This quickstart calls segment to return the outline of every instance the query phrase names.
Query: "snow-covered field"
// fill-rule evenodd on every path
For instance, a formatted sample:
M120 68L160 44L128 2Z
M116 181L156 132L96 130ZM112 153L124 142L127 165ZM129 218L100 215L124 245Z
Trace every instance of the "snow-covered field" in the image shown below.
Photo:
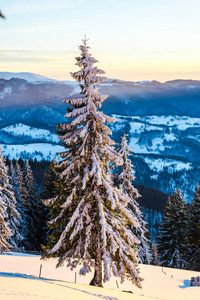
M149 165L150 169L159 173L159 172L163 171L166 167L168 168L168 172L171 173L175 171L178 171L183 170L187 171L192 169L192 164L188 162L186 163L179 161L171 159L165 158L167 159L155 158L151 158L153 159L146 157L148 158L144 158L144 161Z
M127 116L117 115L113 114L112 116L118 121L112 124L111 125L111 130L115 132L119 131L123 132L126 126L130 126L129 137L129 147L139 154L160 154L164 155L167 153L171 156L175 155L176 156L184 153L187 155L188 151L194 151L200 141L200 136L198 133L200 129L200 118L193 118L185 116ZM11 145L4 149L6 156L10 154L10 158L17 158L21 156L21 152L27 153L27 159L29 154L34 160L35 158L41 160L39 156L34 153L36 149L32 151L33 143L48 143L50 148L51 148L50 144L58 144L60 141L57 134L53 133L46 129L35 128L21 123L16 124L1 128L1 132L10 134L14 141ZM38 150L43 154L43 159L52 159L55 155L54 147L50 151L54 155L47 153L46 148L41 145ZM75 94L79 90L75 90L80 86L73 84ZM28 145L22 145L27 141ZM13 144L18 144L18 139L20 146ZM187 144L183 144L183 140ZM192 140L195 145L192 145ZM190 149L190 146L195 148Z
M33 139L37 139L44 140L48 142L57 143L59 143L60 139L59 141L58 135L51 133L49 130L32 127L21 123L19 123L17 124L5 127L2 130L14 136L21 137L30 137Z
M20 145L22 144L14 145L6 145L0 144L0 149L1 147L3 156L7 156L11 159L15 158L19 159L20 157L24 159L28 159L31 157L32 159L36 159L39 161L43 160L43 159L51 161L56 157L57 157L56 153L62 152L64 149L64 147L57 145L46 143L31 143L33 144L28 144Z
M190 281L191 277L200 275L198 272L188 271L145 265L140 265L141 275L144 279L142 284L143 288L139 289L128 282L121 285L118 278L113 277L112 280L104 285L105 289L90 286L88 285L92 277L92 273L86 276L80 276L77 270L71 271L65 267L55 269L56 260L52 259L45 261L40 260L40 256L30 255L20 255L16 253L9 253L4 255L0 255L0 300L13 299L38 299L77 300L75 299L88 300L102 299L109 300L148 300L152 299L169 300L200 300L200 287L190 287ZM41 277L38 277L41 269Z
M151 124L160 125L176 126L179 130L184 130L191 127L199 127L200 125L200 118L193 118L186 116L150 116L146 117L141 117L141 121L145 119L145 121Z
M111 128L116 131L123 131L127 123L130 127L130 131L129 134L130 138L129 145L131 149L138 153L143 154L165 154L166 150L171 150L171 155L176 154L177 156L176 149L180 139L184 137L185 141L189 138L195 139L198 143L200 141L199 136L196 131L200 130L200 118L193 118L185 116L171 116L173 115L165 116L135 116L129 117L112 114L113 117L118 120ZM186 130L190 130L187 134ZM195 133L194 137L191 133ZM188 145L190 144L188 141Z

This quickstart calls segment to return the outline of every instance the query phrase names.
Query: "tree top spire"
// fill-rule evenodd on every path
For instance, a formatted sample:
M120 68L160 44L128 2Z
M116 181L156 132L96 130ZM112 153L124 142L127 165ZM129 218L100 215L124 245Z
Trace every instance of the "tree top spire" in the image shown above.
M82 39L83 43L85 47L87 46L87 42L90 40L86 38L86 34L84 34L84 39Z

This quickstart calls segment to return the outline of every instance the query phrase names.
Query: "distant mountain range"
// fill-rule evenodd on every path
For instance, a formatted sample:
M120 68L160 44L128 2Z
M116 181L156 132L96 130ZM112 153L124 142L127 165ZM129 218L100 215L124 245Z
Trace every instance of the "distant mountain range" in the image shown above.
M190 80L179 80L169 81L162 83L155 81L129 82L120 80L111 79L99 85L100 91L109 95L109 97L103 104L103 110L109 114L114 113L128 116L155 115L176 115L196 117L200 117L200 81ZM64 109L60 102L63 98L70 96L75 96L80 90L77 82L69 81L62 82L53 80L42 76L29 73L10 73L0 72L0 78L8 78L0 80L0 105L7 108L11 106L17 107L21 106L32 107L44 105L53 109L55 108L62 113ZM24 79L26 77L28 81Z
M136 173L136 183L159 189L171 195L175 188L182 188L186 200L190 201L196 184L200 177L200 81L188 80L176 80L163 83L155 81L129 82L115 79L110 79L98 86L101 93L110 95L103 105L102 110L107 114L115 116L118 121L110 125L116 142L120 141L120 136L125 132L129 134L129 146L137 152L133 157ZM77 97L81 90L77 82L69 81L61 82L31 73L14 73L0 72L0 142L4 154L13 157L35 157L40 160L44 158L51 159L63 148L55 135L55 124L68 121L63 116L66 112L67 105L61 100L70 97Z

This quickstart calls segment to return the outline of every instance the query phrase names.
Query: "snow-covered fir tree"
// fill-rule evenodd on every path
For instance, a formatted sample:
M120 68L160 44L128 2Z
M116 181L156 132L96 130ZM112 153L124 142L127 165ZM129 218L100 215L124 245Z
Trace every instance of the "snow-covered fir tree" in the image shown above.
M23 217L24 212L23 209L22 196L21 198L20 188L19 184L17 170L15 166L14 168L12 161L10 164L10 180L12 188L12 190L14 193L14 194L16 201L16 207L18 214L18 227L17 225L18 230L18 234L16 235L17 239L15 241L16 246L19 247L22 245L21 243L24 238L22 234L21 227L22 229L22 223L24 222Z
M53 170L55 162L55 160L50 166L47 172L45 173L44 177L44 181L41 193L40 192L40 197L41 201L45 201L43 200L48 199L55 197L58 193L58 191L55 186L56 178L55 173ZM40 226L41 230L40 229L41 243L42 245L46 245L48 240L49 235L52 233L50 229L47 225L47 221L49 221L51 217L48 206L44 206L41 213L41 222Z
M39 198L37 201L36 221L35 228L35 230L36 232L34 244L34 249L35 249L40 252L42 245L46 245L49 234L49 227L47 226L47 222L50 218L49 210L48 207L45 206Z
M10 226L14 226L13 230L15 230L15 221L11 220L9 215L10 209L12 210L13 207L12 200L15 200L11 197L8 196L10 196L9 185L9 180L7 174L7 169L3 160L1 150L0 148L0 251L8 251L11 247L11 246L7 240L11 240L12 235L11 228L8 227Z
M40 196L41 199L48 199L52 198L58 194L58 189L57 191L56 184L57 180L56 175L54 169L54 168L56 164L56 160L54 160L51 164L47 171L44 175L44 180L42 190Z
M81 97L77 99L71 99L63 100L72 107L65 116L72 119L70 123L58 125L58 133L67 151L58 154L62 160L55 167L59 181L59 195L43 202L51 208L53 218L50 223L54 233L49 240L45 257L59 257L58 266L60 266L66 261L69 267L73 268L82 263L81 273L86 274L94 266L95 270L91 285L102 286L102 281L107 282L113 274L121 277L122 283L126 277L139 287L141 287L141 279L139 275L137 253L137 243L139 242L127 227L127 222L135 227L140 226L136 218L126 207L130 201L129 197L120 189L114 187L111 177L111 168L115 165L121 164L122 160L120 156L113 148L114 143L109 136L111 132L106 123L114 122L114 119L106 115L100 110L102 103L108 96L99 93L96 85L106 79L100 76L105 72L93 66L98 61L90 55L86 38L80 46L81 56L76 58L76 65L81 69L71 76L80 83L81 91Z
M14 166L12 161L10 164L9 170L10 172L10 177L12 188L13 189L16 200L16 203L17 209L21 216L22 213L23 215L22 204L22 197L21 197L19 181L17 171L17 167Z
M133 186L133 182L135 178L134 173L133 166L130 157L132 150L128 147L127 136L129 135L124 134L121 138L120 148L118 152L123 157L123 163L120 167L119 172L116 180L119 187L130 199L128 207L134 215L138 221L140 225L139 227L131 226L131 229L136 238L141 242L138 246L138 256L142 264L144 262L149 264L151 260L150 247L150 241L148 237L150 235L147 228L147 224L144 219L143 215L139 208L139 205L137 201L138 198L141 197L137 189Z
M154 239L154 242L152 244L152 252L151 263L152 265L156 265L158 266L160 265L160 261L158 257L158 250L157 245Z
M12 236L11 231L6 220L6 205L4 200L2 196L0 194L0 252L4 251L8 251L11 247L11 246L8 241L8 239Z
M8 225L12 232L12 236L9 238L9 242L11 246L17 249L20 245L20 244L23 239L23 238L20 232L20 222L21 216L17 208L17 202L15 197L14 190L12 184L12 179L8 174L8 169L5 164L1 157L2 172L1 176L2 176L1 180L3 180L4 184L4 188L2 189L2 193L4 197L6 203L7 209L6 208L7 215L7 219Z
M187 233L187 245L185 253L185 259L187 262L187 268L191 270L200 271L200 187L197 182L197 184L194 196L190 207L188 216Z
M172 267L180 269L185 267L186 263L185 262L184 256L186 245L186 233L187 235L186 228L187 227L186 214L187 214L185 204L182 196L181 189L175 191L168 201L161 225L159 234L158 239L158 249L159 257L161 261L161 265L168 267Z
M38 248L37 237L37 233L40 229L38 228L40 223L39 217L40 211L39 207L40 205L40 201L38 198L38 196L34 178L33 173L33 172L28 161L28 160L25 161L24 172L24 185L26 194L25 197L25 206L27 214L27 228L29 233L27 237L27 240L29 249L34 250L34 249L39 250Z
M28 248L28 242L27 238L29 234L28 227L28 209L26 203L26 194L27 194L25 186L23 172L21 167L18 161L17 160L15 167L17 176L16 180L16 184L18 184L15 191L16 192L17 202L17 206L19 207L19 211L21 215L20 230L21 236L22 234L23 239L21 243L21 246Z

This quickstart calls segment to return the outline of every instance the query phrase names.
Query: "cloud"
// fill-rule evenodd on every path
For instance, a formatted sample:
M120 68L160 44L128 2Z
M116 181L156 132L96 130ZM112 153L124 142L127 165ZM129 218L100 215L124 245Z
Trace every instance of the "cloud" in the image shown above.
M13 54L18 53L16 54L20 53L24 53L31 54L29 53L35 54L33 53L38 54L44 55L49 54L64 54L64 55L68 54L72 55L70 54L76 54L77 51L65 50L67 51L59 50L49 50L45 51L47 50L42 51L38 50L7 50L3 49L5 50L0 50L0 53L4 54L11 53L15 53Z
M41 51L35 50L37 51L31 50L0 50L0 61L3 62L7 63L18 62L26 62L30 63L41 62L59 62L64 60L67 61L67 57L73 57L76 52L74 51L54 51L56 50L48 51Z
M7 63L16 62L44 62L53 61L49 58L48 60L48 58L32 57L23 57L19 56L21 57L15 56L9 57L4 56L0 56L0 61L3 62Z
M61 30L65 30L69 27L66 25L49 25L45 25L41 24L43 25L34 26L16 27L18 28L12 27L14 28L7 29L7 32L18 33L39 33L44 32L46 33L56 31L56 32ZM0 32L3 33L5 33L4 32L3 28L2 31L0 28Z
M32 13L42 11L65 9L73 7L79 6L89 1L87 0L64 0L60 1L50 0L42 1L38 0L30 1L30 2L26 0L19 0L17 1L12 1L17 5L9 6L4 5L6 6L1 7L6 13L6 15L15 15L24 14L32 12Z

